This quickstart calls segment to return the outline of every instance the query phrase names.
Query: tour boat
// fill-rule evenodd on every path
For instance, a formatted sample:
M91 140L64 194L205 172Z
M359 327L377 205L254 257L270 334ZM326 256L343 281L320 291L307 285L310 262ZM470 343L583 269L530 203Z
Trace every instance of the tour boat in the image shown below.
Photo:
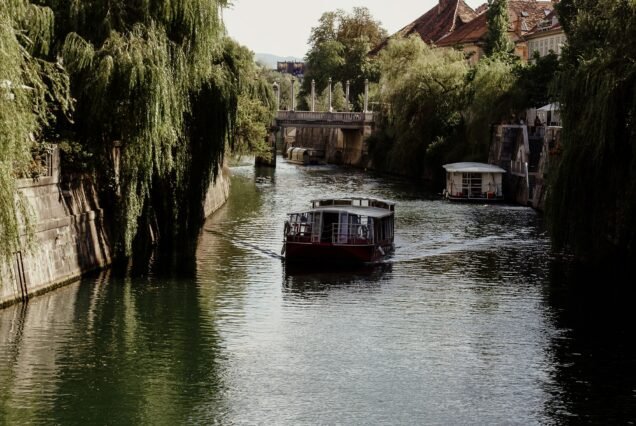
M443 192L445 198L455 201L500 201L504 199L502 188L502 175L507 171L499 166L489 164L472 162L463 162L457 163L447 164L443 166L446 171L446 186Z
M377 261L394 251L394 216L395 206L394 202L370 198L331 198L311 200L311 207L306 210L289 213L284 225L284 238L283 253L287 262L311 262L324 265L335 264L357 264Z

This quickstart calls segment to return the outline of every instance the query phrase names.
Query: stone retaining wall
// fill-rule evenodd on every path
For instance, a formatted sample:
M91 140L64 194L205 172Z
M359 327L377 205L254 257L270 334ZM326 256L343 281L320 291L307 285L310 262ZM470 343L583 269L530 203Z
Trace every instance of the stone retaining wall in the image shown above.
M79 176L71 177L68 182L60 182L59 154L53 151L51 176L38 178L38 180L24 179L18 182L19 193L32 209L35 234L31 250L23 250L15 254L10 265L0 263L0 308L26 300L31 297L77 280L85 273L106 267L112 263L111 243L103 211L100 207L94 185L88 176ZM224 167L215 184L210 186L205 202L205 215L209 215L225 203L229 194L229 170Z
M10 265L0 265L0 307L26 300L30 297L68 283L80 277L83 273L104 267L112 262L110 244L104 222L103 211L100 207L92 183L87 177L78 176L65 183L60 182L59 154L56 149L52 155L52 172L50 176L33 179L22 179L18 181L18 193L27 203L33 215L34 237L31 249L26 248L15 254Z

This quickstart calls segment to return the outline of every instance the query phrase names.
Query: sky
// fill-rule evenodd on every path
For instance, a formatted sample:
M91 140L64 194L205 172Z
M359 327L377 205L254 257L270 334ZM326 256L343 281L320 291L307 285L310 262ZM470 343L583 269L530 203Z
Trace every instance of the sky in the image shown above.
M341 9L348 13L352 13L353 7L367 7L375 20L379 20L381 24L391 35L420 16L437 4L438 0L266 0L231 0L234 4L223 11L223 17L229 36L256 53L262 53L303 58L308 50L307 42L312 27L316 26L321 15L325 12ZM487 0L465 0L468 5L475 8Z

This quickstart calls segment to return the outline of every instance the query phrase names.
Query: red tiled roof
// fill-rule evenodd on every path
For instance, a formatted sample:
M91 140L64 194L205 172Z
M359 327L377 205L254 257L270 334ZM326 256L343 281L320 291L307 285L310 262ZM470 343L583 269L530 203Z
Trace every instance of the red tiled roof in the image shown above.
M549 32L552 33L561 31L562 29L560 22L559 22L556 9L555 9L542 20L537 23L530 31L526 36L527 39L536 37L534 36L540 37L541 35Z
M462 0L439 0L438 4L414 21L404 27L371 50L370 55L376 54L385 47L390 39L397 36L407 37L416 33L428 44L433 44L446 35L459 28L474 19L477 15L473 9Z
M526 0L509 0L508 5L509 29L507 30L511 40L515 42L530 32L537 24L545 19L547 15L553 11L553 3L550 1ZM482 13L474 19L441 39L437 44L439 46L452 46L466 44L478 44L485 41L488 30L487 19L487 13Z

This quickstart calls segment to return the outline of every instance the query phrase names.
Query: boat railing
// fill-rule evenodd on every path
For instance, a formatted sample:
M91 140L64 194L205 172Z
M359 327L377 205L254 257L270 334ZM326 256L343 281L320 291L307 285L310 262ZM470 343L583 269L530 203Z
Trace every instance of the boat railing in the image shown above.
M312 223L300 223L290 223L288 229L286 226L285 238L287 241L300 242L312 242Z
M343 224L333 223L331 227L324 230L322 241L328 241L334 244L372 244L374 241L373 235L368 226L364 224L350 224L352 223ZM293 242L303 242L312 243L319 242L321 238L319 233L314 233L313 228L311 223L292 223L286 226L285 237L286 241Z
M366 224L353 224L349 223L345 224L336 224L338 223L332 225L331 236L331 242L334 244L369 244L373 243L373 236Z

